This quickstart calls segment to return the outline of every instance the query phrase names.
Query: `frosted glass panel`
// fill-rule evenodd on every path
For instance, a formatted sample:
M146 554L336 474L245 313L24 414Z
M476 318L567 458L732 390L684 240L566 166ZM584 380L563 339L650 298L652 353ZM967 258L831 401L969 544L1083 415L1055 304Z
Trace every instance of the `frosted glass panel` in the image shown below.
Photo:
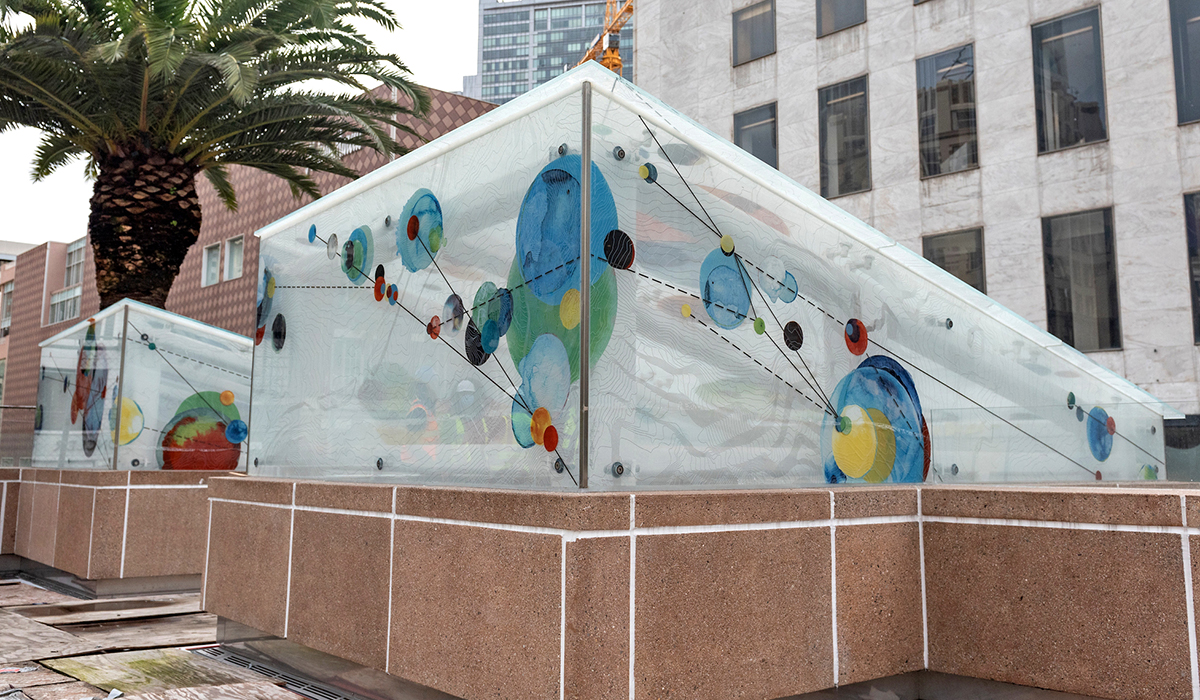
M126 300L44 343L34 443L34 467L72 468L203 470L234 470L245 467L252 345L250 339Z
M580 473L580 372L589 378L589 489L804 486L830 483L1060 481L1164 478L1161 417L1178 413L912 252L601 68L588 64L571 72L262 231L257 351L255 355L251 471L261 475L572 490ZM589 304L583 303L580 270L582 84L592 82ZM584 318L590 323L590 366L580 367L579 344Z

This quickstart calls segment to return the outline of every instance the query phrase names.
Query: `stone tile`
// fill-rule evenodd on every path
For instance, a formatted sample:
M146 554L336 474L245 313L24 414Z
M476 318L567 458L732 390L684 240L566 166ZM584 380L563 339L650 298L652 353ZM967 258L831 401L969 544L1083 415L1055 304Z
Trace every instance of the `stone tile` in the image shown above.
M126 489L112 490L98 489L95 494L90 550L90 565L88 577L94 579L116 578L121 575L121 566L124 547L124 537L126 498Z
M189 488L139 489L130 490L125 551L124 577L135 577L197 574L203 572L207 533L208 506L206 489Z
M805 490L777 491L764 490L760 491L729 491L670 493L638 493L635 499L635 517L637 527L652 527L826 520L830 517L830 498L827 490Z
M28 481L48 483L59 483L64 470L54 469L41 469L43 468L31 469L21 469L22 475L21 474L22 481Z
M296 489L296 505L388 513L392 512L393 486L353 484L304 482L297 482Z
M212 498L287 505L292 504L293 482L286 480L276 480L239 477L212 478L208 485L208 496Z
M843 526L836 528L839 684L847 684L919 670L924 667L924 634L923 630L919 532L917 523Z
M7 490L4 498L5 508L0 514L0 554L14 553L17 533L17 521L21 484L15 481L2 485Z
M926 523L924 531L931 670L1120 700L1191 697L1190 668L1180 541L1179 535L998 526Z
M46 481L23 482L21 508L22 521L18 525L17 554L46 565L53 566L57 529L59 484Z
M296 511L293 555L287 637L293 641L375 669L385 670L387 649L390 548L390 518Z
M205 610L277 636L285 636L291 510L234 503L213 502L209 538L210 547L205 575Z
M635 696L639 700L680 697L692 700L725 700L732 697L776 698L821 689L834 685L831 602L830 536L828 527L649 536L639 536L636 541Z
M454 488L414 487L400 486L397 493L396 512L402 514L482 522L551 527L575 530L598 530L629 529L629 495L621 493L565 494Z
M834 518L852 518L895 515L917 515L917 489L912 487L844 487L833 489L834 497Z
M20 469L14 468L4 468L0 470L0 481L20 481Z
M390 667L388 672L460 697L554 698L559 695L559 659L561 615L561 538L555 536L413 521L396 521L394 557Z
M173 470L135 470L129 472L131 485L203 485L212 477L228 474L228 472Z
M922 507L925 515L1112 524L1181 526L1182 513L1178 495L1159 492L1078 488L1041 488L1033 490L934 487L922 489Z
M88 569L90 553L93 503L96 490L92 488L67 486L60 488L54 566L82 578L88 578Z
M128 482L130 472L118 470L63 470L60 483L67 484L73 484L89 486L125 486Z
M582 539L568 542L566 550L567 573L566 590L565 698L581 700L626 700L629 696L628 656L629 652L629 597L630 543L628 537Z

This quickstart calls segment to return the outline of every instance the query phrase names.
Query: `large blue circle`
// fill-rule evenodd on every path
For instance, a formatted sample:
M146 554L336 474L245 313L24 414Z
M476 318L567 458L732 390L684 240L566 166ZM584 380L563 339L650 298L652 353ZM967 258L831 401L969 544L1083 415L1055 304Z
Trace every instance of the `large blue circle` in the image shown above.
M403 264L409 271L416 272L429 266L445 242L442 210L437 199L430 190L422 188L416 191L407 202L395 227L397 246L397 254L401 256ZM414 217L416 221L416 238L409 239L409 228ZM436 233L437 242L431 240L431 234Z
M748 274L735 256L726 256L720 248L712 251L701 264L700 279L701 294L705 309L711 319L719 326L726 329L736 328L747 316L751 304L750 291L752 283Z
M1088 445L1093 457L1099 461L1104 461L1110 456L1113 444L1113 436L1109 434L1107 428L1108 414L1102 407L1094 407L1088 414L1087 424L1086 428Z
M581 193L580 181L582 161L578 155L567 155L554 160L540 171L527 190L521 206L516 229L516 256L524 280L536 298L549 305L558 305L567 289L579 288ZM605 179L596 165L591 163L591 197L590 284L595 284L607 267L604 255L604 233L618 227L615 201Z

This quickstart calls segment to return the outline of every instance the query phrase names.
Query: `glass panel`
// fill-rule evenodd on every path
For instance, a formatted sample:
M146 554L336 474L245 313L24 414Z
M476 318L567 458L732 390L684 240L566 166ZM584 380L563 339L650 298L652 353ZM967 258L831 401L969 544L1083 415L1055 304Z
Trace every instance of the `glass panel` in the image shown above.
M536 9L534 17L534 30L537 31L548 29L548 9Z
M1121 345L1111 210L1104 209L1043 219L1044 259L1049 332L1080 351L1119 349Z
M244 469L245 437L250 392L251 340L238 335L130 301L123 301L48 340L43 346L34 433L33 460L37 467L142 469ZM125 348L125 378L121 379L121 338L125 307L129 307L129 328Z
M866 15L865 0L817 0L817 15L818 37L824 36L861 23L866 22Z
M1190 283L1193 315L1194 342L1200 343L1200 194L1190 194L1185 196L1186 233L1189 258Z
M1100 18L1098 9L1091 9L1037 25L1032 28L1035 95L1037 114L1039 152L1047 152L1107 138L1105 113Z
M774 0L765 0L733 13L733 65L739 65L775 53L775 31Z
M606 271L614 274L615 294L592 300L592 328L602 328L608 339L591 368L589 487L596 490L716 487L785 487L805 484L936 481L953 471L954 482L1040 481L1138 479L1147 463L1162 468L1161 404L922 258L628 84L597 88L593 153L616 202L617 233L605 233Z
M220 244L207 247L204 250L204 261L202 286L208 286L219 282Z
M821 170L821 195L827 198L870 189L869 131L868 110L867 77L859 78L818 90L819 103Z
M777 137L776 104L772 103L734 115L735 144L773 167L777 167Z
M226 245L226 256L227 254L225 269L227 280L240 278L242 274L243 256L243 239L239 237L228 241Z
M1176 94L1179 124L1200 120L1200 0L1171 0L1171 17L1175 67Z
M923 253L925 258L982 293L986 293L982 228L964 231L923 237Z
M974 168L978 163L975 109L973 51L972 44L917 60L918 114L922 178Z
M582 104L578 84L544 104L558 83L475 120L434 144L376 171L373 186L332 205L300 210L286 227L261 237L258 332L262 339L255 355L253 473L373 481L574 489L577 474L578 414L580 146ZM593 184L593 226L602 228L613 206L599 177ZM612 285L593 276L593 286ZM560 457L566 470L554 469Z

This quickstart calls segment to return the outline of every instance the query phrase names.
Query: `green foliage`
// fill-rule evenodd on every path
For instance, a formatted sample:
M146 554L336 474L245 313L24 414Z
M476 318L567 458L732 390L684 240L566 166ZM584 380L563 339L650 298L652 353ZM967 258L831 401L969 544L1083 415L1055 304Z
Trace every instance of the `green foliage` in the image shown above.
M355 27L373 23L390 30L398 27L395 16L380 0L0 0L0 132L25 125L45 132L32 169L36 181L75 158L88 158L90 172L108 157L148 148L182 157L197 172L204 172L228 206L237 207L228 167L243 164L287 179L296 195L320 196L311 171L357 176L342 162L337 146L360 146L398 155L406 150L389 134L414 131L397 119L428 111L429 95L409 79L409 71L396 56L382 53ZM366 83L381 83L396 90L398 102L366 93Z

